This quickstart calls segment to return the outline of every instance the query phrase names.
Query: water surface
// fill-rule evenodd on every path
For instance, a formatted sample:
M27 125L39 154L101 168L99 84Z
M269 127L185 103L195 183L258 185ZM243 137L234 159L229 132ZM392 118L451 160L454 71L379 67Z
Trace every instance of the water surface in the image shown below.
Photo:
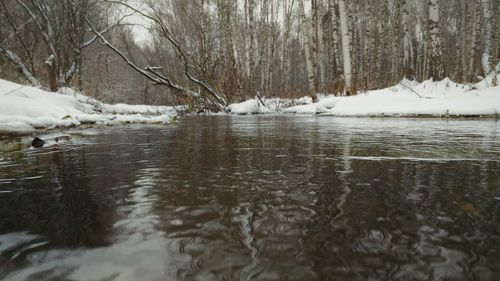
M189 117L176 124L160 127L122 127L72 131L73 140L48 146L39 150L25 148L18 152L0 152L0 279L5 280L499 280L500 269L500 123L493 121L383 119L283 116L220 117Z

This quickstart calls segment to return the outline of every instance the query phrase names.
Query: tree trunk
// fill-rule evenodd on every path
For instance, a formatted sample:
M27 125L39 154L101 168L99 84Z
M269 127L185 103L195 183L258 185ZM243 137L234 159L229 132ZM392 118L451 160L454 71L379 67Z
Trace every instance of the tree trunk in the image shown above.
M430 44L428 75L435 80L442 80L444 77L444 69L442 61L442 51L440 30L439 13L439 5L438 0L430 0L428 12L429 16L428 23L428 28Z
M269 15L269 2L264 0L261 4L260 18L259 41L259 64L258 66L260 91L265 91L265 85L266 85L265 81L267 76L266 74L267 70L266 63L269 39L268 17Z
M458 73L460 76L461 81L459 82L465 82L467 79L467 64L466 60L467 56L467 49L466 51L467 43L467 6L468 8L467 1L469 0L462 0L461 11L461 19L460 42L460 51L459 55L461 59L460 60L460 68Z
M288 0L284 0L283 9L284 30L283 34L282 49L282 68L281 87L281 91L285 91L287 87L288 77L288 70L289 66L288 61L288 47L289 49L288 43L290 34L291 16L291 11L293 11L293 2L288 4Z
M347 15L346 8L344 0L339 0L339 18L340 24L342 45L343 61L343 65L345 85L345 91L348 96L352 85L352 70L350 52L350 39L351 35L348 26Z
M371 55L370 51L371 35L372 22L371 11L372 6L371 1L366 1L364 9L364 18L365 22L364 27L364 40L363 45L364 43L363 58L363 65L362 72L361 76L363 80L363 90L366 91L371 87L369 86L370 80L370 72L371 64L370 59Z
M402 19L403 23L403 51L404 55L403 64L403 68L404 78L408 79L413 80L413 73L411 55L411 35L409 27L409 0L403 0L403 9L402 13L403 13Z
M252 76L251 75L249 60L249 45L248 38L247 36L243 36L244 44L245 60L244 65L245 73L248 79ZM244 33L249 35L250 31L249 24L248 25L249 19L249 12L248 14L249 8L249 0L245 0L244 3Z
M480 6L474 1L472 1L472 7L471 11L472 23L473 24L472 29L470 44L471 44L471 52L469 56L469 68L468 66L469 81L471 82L475 80L475 67L476 55L478 52L479 45L479 40L480 36L479 35L481 26L480 21L481 15Z
M250 85L255 85L256 81L255 80L255 31L254 9L255 5L255 0L248 0L248 20L249 42L249 69Z
M308 81L308 89L310 94L314 97L316 93L315 76L315 71L313 63L313 59L311 55L311 25L305 13L304 2L299 0L299 7L301 19L300 25L301 27L301 33L305 34L305 39L304 46L305 52L306 66Z
M273 84L274 66L273 59L274 57L277 38L278 35L275 29L276 24L275 23L277 17L276 13L279 9L275 7L275 2L271 0L271 7L270 20L269 24L271 28L270 29L270 33L267 52L266 54L267 68L268 69L267 74L267 84L266 82L267 93L272 92L273 88Z
M321 85L321 75L317 75L321 73L318 68L319 66L319 53L320 43L318 17L318 0L311 0L311 35L312 33L311 42L311 62L312 60L314 75L315 73L314 85L315 93L319 89L319 85Z
M338 78L336 77L340 72L340 61L338 47L338 24L337 13L335 7L335 0L329 0L329 7L331 15L332 25L332 39L333 57L334 63L332 71L333 71L333 75L332 76L336 79Z
M220 14L220 20L222 35L222 44L221 48L222 52L222 60L224 64L223 72L225 77L224 94L227 97L231 98L232 95L236 94L238 98L243 99L241 95L241 91L238 67L236 61L232 36L232 20L231 22L232 6L233 4L231 0L220 0L219 4Z
M395 84L399 82L402 77L401 76L402 70L401 65L401 58L403 58L400 50L404 49L404 45L401 39L401 33L403 32L402 23L404 3L401 1L397 1L393 4L392 19L392 30L391 55L392 60L391 73L391 77L390 84Z
M483 9L484 23L485 21L484 27L484 31L483 38L484 38L482 59L481 60L482 64L482 68L484 76L487 76L491 72L490 57L491 47L492 27L493 15L492 17L490 1L488 0L482 0L481 4Z

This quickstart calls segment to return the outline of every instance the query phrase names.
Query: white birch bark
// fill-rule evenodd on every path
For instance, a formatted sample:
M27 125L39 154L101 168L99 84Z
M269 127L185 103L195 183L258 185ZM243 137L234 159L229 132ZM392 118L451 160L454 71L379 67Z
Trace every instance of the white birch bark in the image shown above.
M304 2L299 0L299 5L301 20L300 27L301 25L301 32L305 35L304 50L305 48L306 65L308 80L308 89L311 94L315 94L316 90L315 85L315 73L311 53L311 33L310 35L311 28L309 28L311 25L305 13Z
M460 51L459 56L461 57L460 64L460 68L458 72L460 74L461 82L463 82L467 80L466 74L467 64L466 60L467 56L466 48L467 44L467 9L468 5L467 4L467 0L460 0L462 1L461 6L461 19L460 42Z
M371 1L366 1L366 5L364 11L365 20L366 20L364 28L364 62L362 74L363 80L363 87L366 92L370 87L371 62L370 60L371 56L371 41L372 43L371 36L372 38L371 31L372 25L373 23L371 14L372 12L372 5Z
M332 23L332 42L334 61L334 65L335 69L333 69L334 76L335 75L337 75L340 71L340 62L338 48L338 23L335 6L335 0L329 0L329 7L331 15Z
M273 60L275 54L276 46L277 39L278 35L275 28L270 28L270 33L268 47L266 54L267 67L266 86L267 92L270 92L272 90L273 84L274 65ZM272 1L271 2L270 22L269 25L273 27L277 25L276 18L278 18L279 4Z
M259 82L261 91L265 91L265 87L266 85L265 81L267 76L266 57L268 49L269 37L268 19L269 15L269 1L262 1L261 5L260 14L260 20L259 25L260 23L259 46Z
M282 68L281 89L282 91L287 88L288 74L289 65L288 62L288 47L289 49L288 43L290 35L291 21L291 11L293 11L293 6L294 2L293 0L290 4L288 0L283 0L283 15L284 27L282 45Z
M436 80L440 80L444 78L444 71L442 63L442 52L440 31L439 14L439 5L438 0L429 0L429 19L428 23L430 46L431 50L430 51L429 67L428 71L430 76Z
M255 45L255 25L254 14L255 0L248 0L248 20L249 42L249 72L250 82L251 84L255 84Z
M318 0L318 18L317 22L318 30L318 51L317 62L319 69L319 80L321 91L325 91L326 73L326 67L325 63L328 63L328 59L327 44L324 31L325 27L323 22L328 10L328 6L325 0Z
M411 50L411 36L409 26L409 0L404 0L403 5L402 17L403 25L403 53L404 51L403 67L404 77L408 79L412 79L413 74L412 73Z
M318 88L318 80L322 76L318 77L319 49L320 46L319 41L319 35L318 12L318 0L311 0L311 27L310 25L312 35L311 40L311 59L313 67L314 75L315 73L313 84L314 82L314 88L317 92Z
M401 72L402 74L400 60L401 55L399 50L404 49L400 36L401 32L400 32L403 14L402 13L404 5L403 1L398 1L393 4L393 10L391 17L392 18L391 22L393 23L391 27L392 31L391 53L392 62L391 71L391 78L390 83L395 84L399 82L401 78Z
M249 61L249 47L248 38L247 36L243 36L244 43L245 59L244 63L245 73L248 78L251 77L251 73ZM244 33L248 35L250 31L248 21L249 23L248 16L248 12L249 8L248 7L249 2L250 1L246 0L244 2Z
M469 56L469 79L474 79L475 73L475 61L479 43L479 36L481 24L480 23L480 13L481 15L480 6L474 1L471 2L472 8L471 10L472 14L471 16L473 25L471 34L471 38L470 42L471 46L470 48L471 52Z
M344 76L346 93L349 93L351 86L352 70L350 52L350 39L351 35L348 27L347 16L346 8L344 0L339 0L339 18L340 24L342 45L343 61Z

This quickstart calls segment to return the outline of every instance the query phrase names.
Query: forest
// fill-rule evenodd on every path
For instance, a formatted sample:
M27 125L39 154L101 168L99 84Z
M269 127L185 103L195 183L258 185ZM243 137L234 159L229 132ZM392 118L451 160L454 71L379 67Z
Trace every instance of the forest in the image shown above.
M500 71L500 17L497 0L363 0L315 0L307 1L285 0L159 0L129 1L107 0L2 0L0 6L0 78L56 91L63 87L72 87L102 101L150 104L188 104L195 108L209 108L217 112L229 104L257 96L291 98L309 95L315 99L317 93L341 95L350 95L394 85L403 79L422 81L432 78L436 81L448 77L457 83L475 83L493 71Z

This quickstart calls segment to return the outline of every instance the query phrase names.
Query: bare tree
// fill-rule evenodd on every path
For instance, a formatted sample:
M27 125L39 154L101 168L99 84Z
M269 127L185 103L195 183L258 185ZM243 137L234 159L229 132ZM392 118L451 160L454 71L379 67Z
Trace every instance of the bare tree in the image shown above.
M339 0L339 18L341 34L342 43L343 63L345 86L345 92L349 95L352 85L352 75L351 56L350 37L352 36L348 26L347 16L348 17L344 0Z
M306 63L309 91L312 96L316 93L316 77L315 73L316 71L315 66L313 62L314 60L312 52L312 45L313 45L312 41L313 39L311 35L314 33L313 27L310 21L305 12L304 1L299 1L299 9L301 17L301 32L305 35L304 42L304 48Z
M87 14L92 12L94 3L89 0L80 1L80 8L76 8L69 0L60 1L34 0L27 1L15 0L7 4L3 0L0 6L1 12L5 17L12 33L4 41L0 42L0 52L17 69L24 79L34 86L45 86L54 91L61 87L68 86L76 73L80 81L76 86L81 86L82 61L81 52L96 41L97 36L89 36L85 29L85 23L83 19ZM102 29L100 33L108 32L114 25ZM37 47L36 51L32 46L34 42ZM19 50L17 46L23 46ZM15 18L12 13L17 14ZM10 50L9 46L15 48Z

